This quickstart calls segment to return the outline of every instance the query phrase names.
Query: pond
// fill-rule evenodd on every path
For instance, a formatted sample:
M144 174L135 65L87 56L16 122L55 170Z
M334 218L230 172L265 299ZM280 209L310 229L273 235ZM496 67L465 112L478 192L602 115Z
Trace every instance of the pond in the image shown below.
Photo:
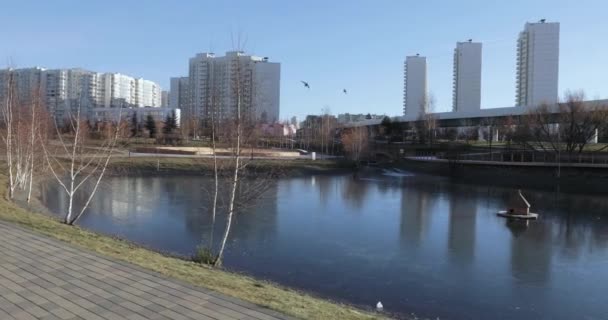
M516 190L458 184L448 179L393 170L368 169L359 175L345 174L284 178L272 183L262 199L238 213L224 260L226 268L306 291L327 298L369 308L381 300L386 310L401 318L411 314L434 319L608 319L608 198L601 196L570 195L528 190L523 191L541 219L527 223L513 223L496 216L497 211L505 209ZM212 221L208 206L210 181L208 177L186 176L108 177L79 224L99 232L124 238L156 250L190 256L199 244L209 242ZM41 200L56 214L67 208L66 198L54 183L42 186ZM224 227L224 219L217 219L215 231L216 243Z

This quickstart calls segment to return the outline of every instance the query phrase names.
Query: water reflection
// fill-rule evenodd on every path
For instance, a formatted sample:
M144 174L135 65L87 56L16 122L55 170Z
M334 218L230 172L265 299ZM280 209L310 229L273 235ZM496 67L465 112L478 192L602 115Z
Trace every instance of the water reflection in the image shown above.
M422 194L410 188L404 188L401 197L401 210L400 233L402 239L414 245L418 245L422 240L427 230L428 226L427 221L430 217L429 208L429 198L426 193Z
M540 221L516 222L497 217L496 212L505 208L514 190L460 185L444 179L426 176L384 175L380 172L368 171L358 175L320 176L284 179L270 185L267 193L254 205L239 210L225 261L227 267L335 299L366 306L381 300L389 311L415 314L430 318L465 319L494 318L499 314L502 319L565 319L582 318L599 319L608 314L608 307L601 300L608 288L608 200L603 197L578 196L524 190L535 211L541 214ZM210 241L211 224L209 180L203 177L117 177L107 179L80 224L98 231L117 235L156 249L188 255L200 244ZM41 198L56 213L67 208L67 198L52 184L42 189ZM214 236L217 240L223 229L225 216L219 213ZM80 206L86 199L78 196L76 203ZM227 193L222 190L220 200L222 204Z
M463 197L461 194L455 193L450 194L449 215L448 242L449 255L458 262L463 263L471 263L474 257L476 234L477 203L474 197Z

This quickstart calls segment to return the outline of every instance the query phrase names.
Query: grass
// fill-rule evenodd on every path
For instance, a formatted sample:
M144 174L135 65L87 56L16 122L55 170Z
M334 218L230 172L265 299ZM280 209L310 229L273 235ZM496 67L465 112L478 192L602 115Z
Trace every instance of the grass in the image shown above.
M211 158L164 157L117 157L112 159L110 166L113 171L144 172L158 171L168 171L172 173L178 173L207 172L211 171L214 166ZM248 168L255 170L274 170L287 174L310 173L321 173L354 168L354 163L346 160L319 160L313 161L305 159L283 159L279 160L261 159L257 159L250 161L247 158L248 164ZM219 159L220 165L229 161L225 159Z
M128 242L95 233L76 226L68 226L51 217L29 211L18 206L4 197L0 197L0 219L9 222L19 225L34 231L102 255L125 261L162 274L177 279L266 307L273 310L298 318L308 319L381 319L385 316L360 310L350 306L325 300L272 283L255 279L250 277L204 266L197 263L166 256L140 247ZM0 192L6 195L6 176L0 176Z

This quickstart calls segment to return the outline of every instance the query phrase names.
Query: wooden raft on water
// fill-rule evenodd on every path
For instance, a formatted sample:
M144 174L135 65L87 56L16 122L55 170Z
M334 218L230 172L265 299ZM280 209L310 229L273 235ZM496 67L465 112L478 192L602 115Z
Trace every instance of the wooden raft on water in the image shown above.
M514 205L510 209L497 212L497 216L513 219L535 220L538 219L539 214L530 212L530 204L525 198L521 192L519 189L517 196L513 199Z

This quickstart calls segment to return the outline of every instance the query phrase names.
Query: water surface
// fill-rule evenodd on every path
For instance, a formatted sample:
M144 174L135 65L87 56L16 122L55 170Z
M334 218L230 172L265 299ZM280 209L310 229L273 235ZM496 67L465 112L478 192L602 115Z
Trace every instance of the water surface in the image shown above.
M523 190L542 219L528 223L510 223L496 216L496 211L505 209L515 190L455 184L442 178L391 171L368 171L358 175L331 175L281 179L271 185L265 197L238 213L225 257L225 267L300 289L325 297L369 308L381 300L387 310L401 317L411 313L427 318L454 319L608 319L608 201L605 197L569 195ZM203 177L181 176L163 177L113 177L106 180L80 224L96 231L119 236L158 250L190 256L201 242L208 243L211 227L208 205L210 179ZM52 211L59 212L67 208L66 199L54 184L43 186L42 199ZM225 222L221 213L217 223L215 239L219 238Z

